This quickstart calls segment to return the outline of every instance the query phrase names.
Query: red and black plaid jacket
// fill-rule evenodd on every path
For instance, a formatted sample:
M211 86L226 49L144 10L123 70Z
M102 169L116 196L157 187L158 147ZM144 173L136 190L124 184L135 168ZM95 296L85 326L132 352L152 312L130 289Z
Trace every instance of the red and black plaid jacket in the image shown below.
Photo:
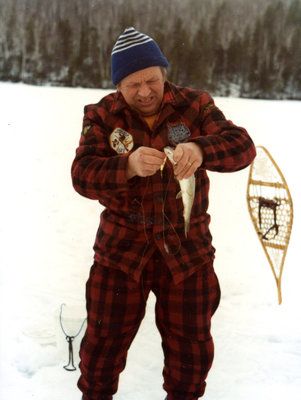
M179 87L166 81L163 101L152 131L141 117L127 105L122 95L118 92L110 94L102 99L98 104L86 106L83 123L83 131L72 167L72 177L75 190L85 197L98 200L105 208L102 213L94 247L95 253L95 260L103 265L121 270L138 280L147 261L157 247L161 251L170 269L173 279L177 283L189 276L197 270L204 269L214 257L214 250L209 229L210 216L207 214L209 182L206 170L225 172L237 171L249 165L256 154L254 144L245 129L236 126L230 121L226 120L222 112L216 107L212 98L206 92ZM129 153L142 145L162 150L166 145L173 145L182 140L197 142L201 147L204 155L204 162L196 172L196 190L187 239L184 233L183 208L182 199L175 199L179 189L179 184L174 178L171 165L166 163L164 170L148 178L135 177L127 181L125 173Z

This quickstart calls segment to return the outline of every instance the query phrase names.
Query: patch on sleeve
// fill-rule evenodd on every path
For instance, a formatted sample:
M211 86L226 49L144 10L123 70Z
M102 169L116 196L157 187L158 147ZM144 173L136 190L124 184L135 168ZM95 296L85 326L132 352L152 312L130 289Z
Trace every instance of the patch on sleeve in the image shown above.
M179 122L175 123L170 123L166 126L168 126L168 138L170 142L174 145L176 145L179 143L185 142L191 135L190 131L189 130L183 122Z
M92 126L91 125L88 125L84 126L82 133L84 137L85 136L86 136L89 131L90 130Z
M117 128L111 133L110 138L110 145L113 150L118 154L125 154L129 152L133 148L134 144L133 136L131 134L120 128Z

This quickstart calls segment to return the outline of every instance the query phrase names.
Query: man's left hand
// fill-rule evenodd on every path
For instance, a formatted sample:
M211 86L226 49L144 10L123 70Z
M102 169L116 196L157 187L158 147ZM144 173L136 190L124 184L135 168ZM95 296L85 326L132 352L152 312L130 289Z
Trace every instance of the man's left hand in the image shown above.
M203 161L203 153L199 145L193 142L186 143L181 143L176 146L173 157L176 164L174 167L174 173L178 181L185 178L189 178L196 170L198 168L202 165Z

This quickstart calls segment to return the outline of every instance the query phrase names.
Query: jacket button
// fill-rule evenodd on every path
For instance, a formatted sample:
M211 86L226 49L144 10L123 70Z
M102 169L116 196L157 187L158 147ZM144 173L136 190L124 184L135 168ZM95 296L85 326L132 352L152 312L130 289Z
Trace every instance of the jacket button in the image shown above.
M158 196L157 198L157 202L161 204L162 202L163 204L163 197L162 196Z
M158 241L159 240L162 238L162 233L156 233L155 237Z

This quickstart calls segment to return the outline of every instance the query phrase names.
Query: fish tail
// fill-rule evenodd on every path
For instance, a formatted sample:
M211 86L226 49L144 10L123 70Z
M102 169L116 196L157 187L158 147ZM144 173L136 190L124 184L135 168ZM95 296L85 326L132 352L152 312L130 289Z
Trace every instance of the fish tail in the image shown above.
M187 235L190 228L190 222L189 221L185 221L184 232L185 232L185 236L187 239Z

